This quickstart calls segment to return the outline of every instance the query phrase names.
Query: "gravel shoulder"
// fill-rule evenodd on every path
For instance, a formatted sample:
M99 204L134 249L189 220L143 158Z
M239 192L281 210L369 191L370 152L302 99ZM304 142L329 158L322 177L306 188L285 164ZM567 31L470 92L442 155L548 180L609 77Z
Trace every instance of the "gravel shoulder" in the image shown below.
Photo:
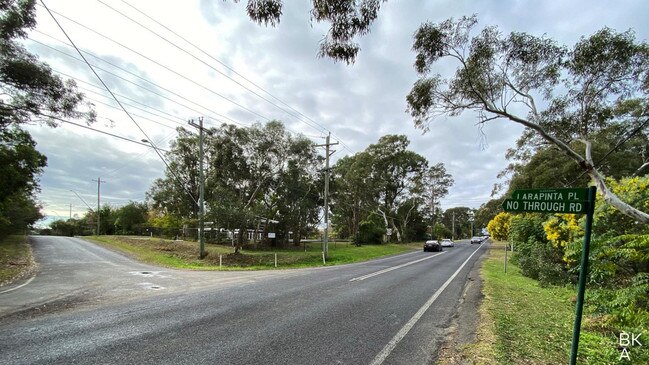
M457 310L448 329L448 334L446 340L442 345L439 351L437 361L434 363L445 365L471 364L473 361L467 358L464 350L467 346L476 342L477 338L478 327L480 322L480 307L484 296L482 292L482 286L483 282L480 273L483 262L488 255L488 250L476 262L469 273L463 291L462 295L458 303Z

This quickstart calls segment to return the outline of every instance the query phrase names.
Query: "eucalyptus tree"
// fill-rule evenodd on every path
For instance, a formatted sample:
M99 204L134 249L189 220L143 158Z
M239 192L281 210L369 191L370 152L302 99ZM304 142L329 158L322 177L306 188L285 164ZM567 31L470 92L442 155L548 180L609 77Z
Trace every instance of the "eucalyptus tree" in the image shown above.
M452 175L448 173L443 163L438 163L429 167L424 173L422 181L422 195L428 205L432 230L436 222L437 213L440 210L439 203L441 199L448 195L449 189L453 186L454 182Z
M36 19L35 0L20 1L16 0L6 0L0 2L0 91L2 95L0 99L0 129L4 129L10 126L37 121L43 121L52 127L59 124L56 118L80 118L85 119L90 123L94 121L95 115L92 105L84 102L83 95L77 89L74 80L65 80L53 73L50 67L35 55L26 50L18 40L26 38L28 30L36 27Z
M544 144L555 146L576 163L596 184L600 193L610 205L639 221L649 224L649 214L634 207L618 198L608 187L603 173L593 158L593 135L612 125L623 125L627 130L640 131L649 119L648 93L649 89L649 45L637 42L632 31L619 33L605 28L588 37L583 38L570 48L559 45L552 39L516 32L504 35L493 25L472 36L471 32L477 23L477 17L471 16L456 20L450 19L438 24L425 23L415 32L413 49L417 53L415 67L420 76L407 97L408 109L417 127L427 130L431 119L441 115L454 116L466 111L476 112L482 124L497 119L526 126L527 130L519 142L519 146L529 146L533 149ZM434 64L442 59L454 60L458 66L454 75L448 79L433 71ZM583 153L573 147L573 141L583 145Z
M330 29L322 40L318 56L327 57L350 64L354 62L360 49L359 44L355 42L355 38L369 33L371 25L378 16L382 0L341 1L337 0L312 0L311 19L317 22L330 23ZM247 13L251 19L259 24L275 26L280 23L284 5L282 0L248 0L246 8Z
M330 206L333 214L332 219L333 224L338 230L338 234L342 237L356 236L359 231L360 222L366 219L375 209L377 205L377 195L375 182L372 178L371 170L372 166L371 156L364 151L350 156L345 156L338 160L332 169L331 182L331 201Z
M0 1L0 206L0 235L25 229L41 217L40 208L33 195L39 190L38 176L46 165L46 158L35 149L36 145L30 134L21 128L24 123L43 122L51 126L57 126L59 118L84 118L89 124L95 120L95 113L91 106L83 102L83 95L77 91L75 83L70 80L66 81L54 74L49 66L24 48L19 39L26 39L28 30L36 26L35 0L18 1L14 0Z
M177 128L178 137L171 144L170 150L165 157L168 162L164 177L156 179L147 193L147 199L153 209L175 217L187 219L198 219L198 201L200 181L199 182L198 136L183 127Z
M447 209L443 214L441 218L443 225L451 231L453 238L460 238L472 236L471 227L475 211L467 207L456 207Z
M369 146L365 151L368 155L371 162L371 175L378 199L376 210L382 217L387 229L391 228L395 233L398 241L402 242L401 231L397 226L396 215L399 207L407 202L412 196L417 194L421 186L421 182L428 163L424 157L407 149L410 143L407 137L403 135L387 135L381 137L377 143ZM417 205L412 203L413 208Z
M316 226L319 220L320 208L323 202L323 189L324 183L321 170L325 158L318 154L315 144L307 138L300 136L294 137L288 136L288 147L284 167L277 177L275 190L273 195L276 201L277 216L279 232L288 240L288 233L292 232L293 244L299 246L302 238L312 231Z
M262 230L264 237L267 232L269 220L279 221L276 228L286 237L291 230L299 242L299 238L317 222L320 188L317 184L321 159L316 152L314 143L303 137L290 135L281 122L272 121L262 125L257 123L250 127L239 127L231 125L223 125L214 131L208 148L212 154L206 180L206 199L210 216L220 228L239 229L239 238L235 243L238 251L246 238L243 233L248 229Z

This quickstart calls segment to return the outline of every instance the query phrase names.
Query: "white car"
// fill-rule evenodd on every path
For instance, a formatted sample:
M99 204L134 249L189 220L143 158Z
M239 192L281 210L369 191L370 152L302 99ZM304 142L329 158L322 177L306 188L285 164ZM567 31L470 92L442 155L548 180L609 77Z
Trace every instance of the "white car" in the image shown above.
M441 246L444 247L454 247L454 242L450 239L442 239L441 242Z

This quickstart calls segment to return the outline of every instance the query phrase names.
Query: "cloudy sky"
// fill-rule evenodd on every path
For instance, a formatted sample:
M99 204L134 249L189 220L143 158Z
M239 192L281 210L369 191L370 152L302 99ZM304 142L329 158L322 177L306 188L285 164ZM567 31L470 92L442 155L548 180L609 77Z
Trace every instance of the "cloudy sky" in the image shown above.
M649 3L643 0L629 1L444 1L395 0L384 3L370 34L358 40L362 48L356 63L350 66L317 57L318 45L328 29L326 24L310 23L310 1L285 1L284 14L278 27L269 29L251 22L245 12L246 1L198 0L179 1L159 0L45 0L57 20L145 132L141 131L116 104L76 53L45 9L38 5L38 24L24 44L66 78L74 78L90 102L95 104L100 118L91 128L137 141L147 138L165 149L175 137L175 128L203 115L207 127L225 122L243 125L275 119L283 121L293 133L302 133L320 144L328 131L340 142L334 158L361 151L385 134L406 134L413 149L434 164L442 161L457 182L441 205L445 209L457 206L477 207L488 200L498 172L506 166L505 154L523 130L504 121L494 120L479 132L476 115L469 113L453 118L440 118L432 122L428 134L416 129L406 110L405 98L417 76L413 68L412 35L423 21L440 22L450 17L478 14L480 26L497 25L502 32L523 31L538 35L546 34L567 46L605 26L621 31L634 28L638 39L649 39ZM151 148L64 122L58 129L35 125L30 128L40 151L48 157L48 166L41 178L42 193L38 196L49 219L67 218L69 214L81 214L97 204L97 178L101 177L101 201L117 207L131 201L142 201L153 180L164 175L164 165Z

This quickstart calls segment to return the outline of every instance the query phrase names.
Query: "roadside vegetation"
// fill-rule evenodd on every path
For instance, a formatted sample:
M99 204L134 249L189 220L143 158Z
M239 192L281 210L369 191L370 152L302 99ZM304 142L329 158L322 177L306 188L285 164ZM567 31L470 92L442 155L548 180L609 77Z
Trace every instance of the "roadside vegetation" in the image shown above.
M462 358L470 363L489 364L556 364L567 363L570 350L574 317L576 289L572 286L546 286L531 278L524 276L519 266L509 261L506 274L504 270L505 242L497 242L492 245L481 270L484 298L480 311L480 320L475 343L465 346L462 350ZM620 361L621 350L618 346L618 334L607 326L603 326L602 317L598 310L597 292L587 288L586 304L580 340L578 360L580 364L590 364L649 363L649 351L646 346L641 347L637 346L628 348L631 361ZM638 333L639 328L627 327L626 331Z
M307 243L305 252L304 247L287 249L264 249L250 250L244 249L235 253L233 247L225 245L207 244L206 249L208 255L203 260L198 259L198 244L193 241L178 241L156 238L129 236L89 236L89 240L118 251L147 263L167 267L183 269L212 270L248 270L271 269L275 268L275 254L277 254L277 269L324 266L320 247L320 243ZM330 242L329 249L329 257L326 261L326 266L360 262L383 256L391 255L421 249L421 244L399 244L365 245L358 247L347 242Z
M11 235L0 239L0 286L7 284L27 274L33 267L33 261L31 248L27 241L27 237L22 235Z

